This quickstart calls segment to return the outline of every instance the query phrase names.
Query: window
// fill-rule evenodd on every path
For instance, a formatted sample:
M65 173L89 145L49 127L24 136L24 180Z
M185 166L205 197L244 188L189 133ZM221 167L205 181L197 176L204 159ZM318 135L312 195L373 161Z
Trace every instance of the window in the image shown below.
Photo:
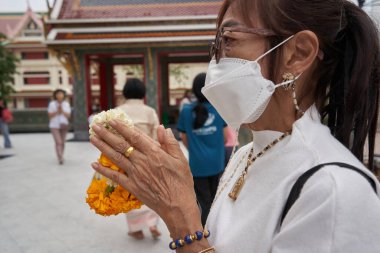
M99 81L98 74L96 73L91 73L91 84L94 85L99 85Z
M58 71L59 79L59 83L61 86L63 81L62 78L62 71L60 70Z
M49 99L47 98L27 98L29 99L25 99L25 104L26 108L47 108L49 101Z
M21 55L22 60L42 60L49 59L49 57L48 52L22 52Z
M50 83L50 76L49 72L45 71L43 72L24 72L23 75L24 85L49 85Z

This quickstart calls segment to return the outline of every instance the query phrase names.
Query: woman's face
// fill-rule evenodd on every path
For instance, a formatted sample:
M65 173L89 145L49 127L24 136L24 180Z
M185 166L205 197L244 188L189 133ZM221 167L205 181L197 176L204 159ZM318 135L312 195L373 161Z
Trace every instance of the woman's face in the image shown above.
M56 99L58 102L62 102L64 98L64 96L65 96L63 92L57 92L56 95Z
M225 57L230 58L239 58L252 61L256 60L256 59L267 51L268 42L267 37L260 35L249 33L235 32L225 31L221 43L221 58ZM245 24L241 16L238 12L233 3L228 9L226 13L223 18L220 28L227 27L263 28L263 26L257 17L253 19L253 24L249 25ZM260 61L261 68L264 76L266 76L266 58Z

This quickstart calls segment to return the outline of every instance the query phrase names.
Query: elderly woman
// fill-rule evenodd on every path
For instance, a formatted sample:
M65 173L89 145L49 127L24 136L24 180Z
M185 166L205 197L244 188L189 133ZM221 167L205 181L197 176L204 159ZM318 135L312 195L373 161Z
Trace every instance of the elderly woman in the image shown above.
M379 79L379 41L375 25L365 13L348 0L265 0L225 0L217 22L218 32L211 51L212 56L203 93L230 126L236 129L241 126L251 128L254 140L235 153L223 176L206 224L207 230L202 228L189 167L170 129L158 128L158 143L154 142L138 130L126 127L120 121L111 124L126 140L119 138L99 126L96 130L97 136L90 141L124 170L125 174L117 173L94 163L92 168L122 185L158 213L166 223L173 239L169 247L180 252L293 252L378 252L380 247L380 215L379 184L373 173L373 151L378 109ZM369 137L369 170L362 164L364 142ZM135 150L127 157L122 155L132 145Z

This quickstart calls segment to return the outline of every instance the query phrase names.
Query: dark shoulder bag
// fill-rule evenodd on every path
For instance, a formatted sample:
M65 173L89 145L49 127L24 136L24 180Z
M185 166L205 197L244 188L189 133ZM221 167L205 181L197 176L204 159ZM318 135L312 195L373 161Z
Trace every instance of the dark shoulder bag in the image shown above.
M280 224L281 226L286 215L290 209L299 197L302 189L304 185L310 177L320 169L324 167L324 166L335 165L344 168L350 169L357 172L358 173L364 177L370 184L376 193L377 193L376 185L375 181L362 171L355 167L351 165L344 163L337 162L333 162L331 163L327 163L318 165L308 170L301 175L297 180L293 186L290 192L283 211L282 214Z

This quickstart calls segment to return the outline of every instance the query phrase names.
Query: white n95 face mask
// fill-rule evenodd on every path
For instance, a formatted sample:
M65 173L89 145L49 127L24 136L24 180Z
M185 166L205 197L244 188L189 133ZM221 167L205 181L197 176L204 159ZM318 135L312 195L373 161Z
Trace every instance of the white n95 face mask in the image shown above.
M287 81L276 85L271 81L263 77L258 61L293 37L293 35L258 58L254 61L250 61L237 58L222 58L217 65L216 60L211 60L208 69L206 77L205 85L202 90L202 92L208 100L216 109L223 119L235 130L239 128L241 124L255 122L263 113L270 99L276 88L292 83L294 80Z

